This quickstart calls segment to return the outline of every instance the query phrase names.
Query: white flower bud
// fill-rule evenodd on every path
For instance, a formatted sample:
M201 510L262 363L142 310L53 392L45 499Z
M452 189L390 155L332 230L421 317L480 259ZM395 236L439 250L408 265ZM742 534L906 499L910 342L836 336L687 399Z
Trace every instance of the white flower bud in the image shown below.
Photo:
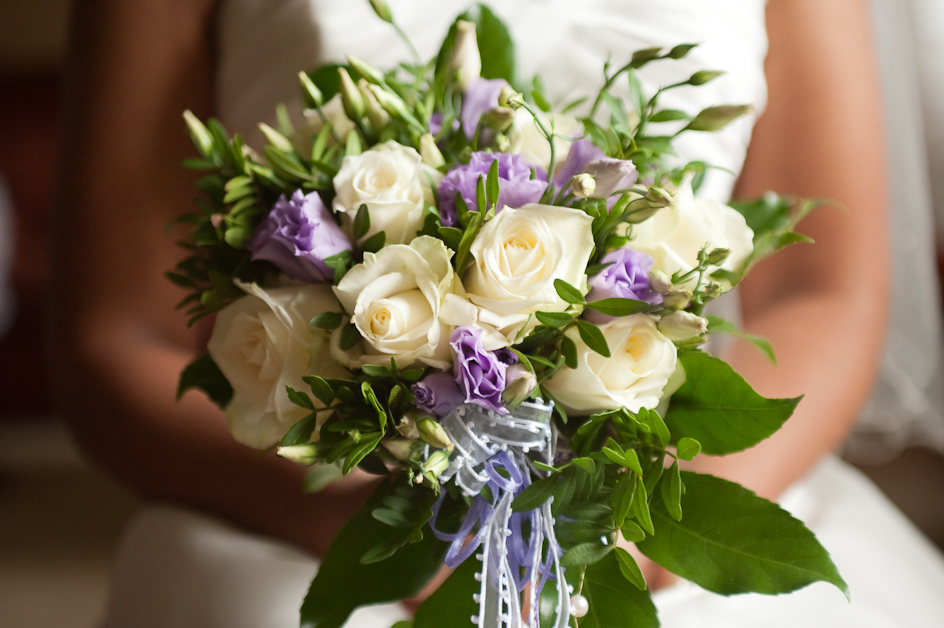
M527 368L520 364L516 364L509 367L506 372L505 379L506 383L505 388L502 394L502 402L506 405L511 406L515 406L519 404L530 396L537 386L537 381L534 374Z
M502 107L511 107L511 102L521 95L510 86L506 84L503 86L499 95L498 104Z
M390 123L390 116L380 105L369 88L369 84L365 79L361 79L358 83L358 88L363 98L365 105L367 117L373 129L374 133L378 134Z
M384 82L383 74L376 68L358 57L347 55L348 64L353 68L371 83L379 84Z
M663 306L667 309L682 309L688 306L693 296L691 292L692 291L682 290L680 291L673 291L669 292L663 296Z
M419 439L419 433L416 420L412 414L403 415L401 421L396 426L397 432L406 439Z
M571 186L571 190L576 197L581 198L588 198L595 195L595 191L597 188L597 184L593 176L587 173L581 173L574 177Z
M476 27L474 23L463 20L459 20L456 25L457 29L455 43L448 67L455 77L455 82L460 91L464 93L473 81L480 78L482 65L480 54L477 43Z
M416 441L405 438L394 438L381 441L381 443L393 457L400 461L407 461L412 453L414 444Z
M428 444L446 450L451 451L454 446L448 434L445 430L439 423L432 419L427 417L419 420L417 425L420 438Z
M340 79L340 94L346 115L353 120L357 120L363 117L366 112L366 107L362 95L345 68L339 68L338 71Z
M660 187L652 186L648 190L645 198L652 204L662 207L666 207L672 204L672 197L666 190Z
M500 132L504 131L514 122L515 115L513 110L507 107L495 107L484 114L482 121L484 126L492 130Z
M608 198L619 190L627 188L635 182L636 174L636 169L632 161L609 158L591 161L585 168L585 172L593 177L596 183L596 190L592 197L603 199Z
M317 460L317 449L314 445L308 444L306 445L301 445L282 447L278 447L276 452L277 456L287 459L297 464L308 466L314 465Z
M707 332L708 323L706 319L685 311L679 310L663 316L658 323L658 330L665 336L671 340L676 341L684 341Z
M445 160L441 152L435 142L435 140L431 134L427 133L420 137L420 153L423 163L433 168L438 168L445 164Z
M654 270L649 275L650 288L660 294L665 294L669 292L673 289L673 286L670 275L662 271Z
M437 477L443 473L449 467L450 457L450 453L445 451L437 451L432 454L422 466L422 469L424 473Z

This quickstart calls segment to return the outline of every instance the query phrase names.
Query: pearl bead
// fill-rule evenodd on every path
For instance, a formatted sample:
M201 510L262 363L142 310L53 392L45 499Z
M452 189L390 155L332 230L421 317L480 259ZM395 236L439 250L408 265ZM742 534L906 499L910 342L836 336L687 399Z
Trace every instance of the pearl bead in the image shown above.
M570 598L571 613L574 617L581 618L587 614L589 610L589 602L583 595L575 595Z

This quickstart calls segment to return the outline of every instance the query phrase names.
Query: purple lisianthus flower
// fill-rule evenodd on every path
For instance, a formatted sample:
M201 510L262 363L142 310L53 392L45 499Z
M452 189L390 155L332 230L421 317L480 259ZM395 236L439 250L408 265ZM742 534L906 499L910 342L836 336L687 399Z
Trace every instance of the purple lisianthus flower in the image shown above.
M443 418L464 402L464 396L453 376L442 372L434 372L415 384L411 388L416 400L417 407L421 410Z
M248 246L254 260L268 260L292 278L303 281L321 283L333 281L334 271L323 262L325 258L352 248L350 240L335 221L316 192L306 194L297 189L289 200L282 194L264 221L260 224Z
M596 198L609 198L618 191L628 188L634 184L638 177L638 173L633 163L628 160L623 160L607 157L602 157L587 164L584 171L594 177L596 188L592 196Z
M532 169L520 155L477 152L472 154L469 164L461 164L451 169L441 181L438 190L441 220L444 226L459 226L458 213L456 207L456 196L461 195L469 209L476 210L476 191L479 178L487 175L493 162L498 160L499 191L496 212L504 206L518 208L526 204L539 201L548 185L543 179L532 178Z
M569 185L573 177L583 172L589 163L606 157L605 152L586 138L582 138L572 141L566 158L557 168L553 180L558 189Z
M497 107L502 89L506 86L507 82L501 79L495 79L491 80L479 78L472 82L463 96L459 117L466 137L470 140L474 137L476 129L482 116L489 111ZM483 143L487 143L488 138L482 138Z
M483 346L481 329L468 326L460 326L451 334L450 345L455 353L454 369L455 379L467 403L473 403L504 415L507 411L502 404L501 397L505 387L505 375L509 364L503 361L507 356L498 352L486 351Z
M589 278L588 283L591 288L586 298L588 303L608 298L623 298L646 301L652 304L662 303L662 295L652 290L648 276L655 260L647 254L628 248L622 248L609 253L602 259L602 263L611 263L605 269ZM583 315L590 321L599 324L613 320L613 317L601 313L588 307Z

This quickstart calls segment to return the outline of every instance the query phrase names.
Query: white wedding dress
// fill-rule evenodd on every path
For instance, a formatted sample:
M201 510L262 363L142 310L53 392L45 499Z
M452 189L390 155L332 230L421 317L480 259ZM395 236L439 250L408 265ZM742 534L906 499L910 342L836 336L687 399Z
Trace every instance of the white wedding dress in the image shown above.
M782 504L811 527L833 557L851 590L851 604L833 587L820 583L784 597L747 595L724 598L683 582L654 595L664 627L934 628L944 623L944 562L935 548L864 478L836 458L827 460L783 496ZM728 74L702 88L668 91L662 104L694 112L713 104L751 102L762 112L766 99L763 64L766 47L764 0L518 0L496 4L496 10L512 30L523 63L522 76L540 72L552 97L559 100L588 93L601 83L603 61L610 52L617 63L639 48L697 42L701 44L684 61L656 64L642 77L649 88L686 78L697 69L720 69ZM297 609L318 564L312 557L282 543L256 536L200 515L170 507L155 507L145 510L126 535L117 565L105 628L292 628L298 625ZM366 0L226 0L219 16L218 112L229 129L241 132L257 144L256 122L273 121L275 104L285 102L296 116L300 107L296 78L298 70L353 54L383 68L410 55L388 26L374 17ZM434 52L450 21L468 4L467 0L413 0L390 3L398 20L425 58ZM739 173L754 120L741 120L720 134L687 134L677 144L685 159L700 159ZM360 610L347 625L358 628L386 627L408 615L398 604ZM714 170L703 191L719 199L728 198L735 176Z

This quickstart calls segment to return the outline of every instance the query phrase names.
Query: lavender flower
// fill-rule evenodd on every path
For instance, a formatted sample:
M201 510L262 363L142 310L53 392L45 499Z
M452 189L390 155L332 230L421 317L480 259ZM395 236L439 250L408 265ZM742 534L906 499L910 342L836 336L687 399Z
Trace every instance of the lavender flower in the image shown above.
M298 189L289 200L282 194L266 219L259 225L248 247L254 260L268 260L289 276L297 280L320 283L333 281L334 271L323 262L325 258L352 248L350 241L332 217L316 192L305 194Z
M594 177L596 188L592 196L596 198L608 198L618 191L629 187L635 183L638 176L635 166L631 161L606 157L602 157L587 164L584 171Z
M454 377L446 373L440 372L434 372L415 384L411 388L416 400L417 407L421 410L440 417L445 416L464 402L464 398Z
M498 160L499 190L496 212L504 206L519 208L525 204L539 201L547 186L545 181L532 177L532 170L520 155L500 154L477 152L472 154L469 164L461 164L451 169L444 177L439 186L439 208L442 224L446 226L459 226L458 213L456 209L456 197L461 195L470 209L476 209L476 191L479 178L487 175L493 161Z
M605 153L587 138L582 138L572 142L565 160L557 167L553 180L556 186L562 188L569 185L572 178L578 174L584 172L588 164L594 161L606 158Z
M482 329L462 325L455 330L450 340L450 345L455 352L454 371L456 380L461 391L465 396L465 402L476 404L501 414L507 414L501 399L505 386L505 375L510 362L502 361L515 354L508 352L493 352L484 350L482 340Z
M599 273L591 277L588 282L591 289L586 298L587 303L608 298L625 298L646 301L652 304L662 303L662 296L651 289L648 275L654 263L654 259L649 255L627 248L622 248L608 253L601 262L611 264ZM585 317L592 322L600 324L613 320L613 317L598 312L588 307L585 311Z
M459 117L466 137L471 141L475 134L476 129L482 116L492 109L498 107L499 99L502 90L508 83L501 79L486 80L481 78L472 82L462 98L462 104ZM488 138L482 137L479 145L488 143Z

